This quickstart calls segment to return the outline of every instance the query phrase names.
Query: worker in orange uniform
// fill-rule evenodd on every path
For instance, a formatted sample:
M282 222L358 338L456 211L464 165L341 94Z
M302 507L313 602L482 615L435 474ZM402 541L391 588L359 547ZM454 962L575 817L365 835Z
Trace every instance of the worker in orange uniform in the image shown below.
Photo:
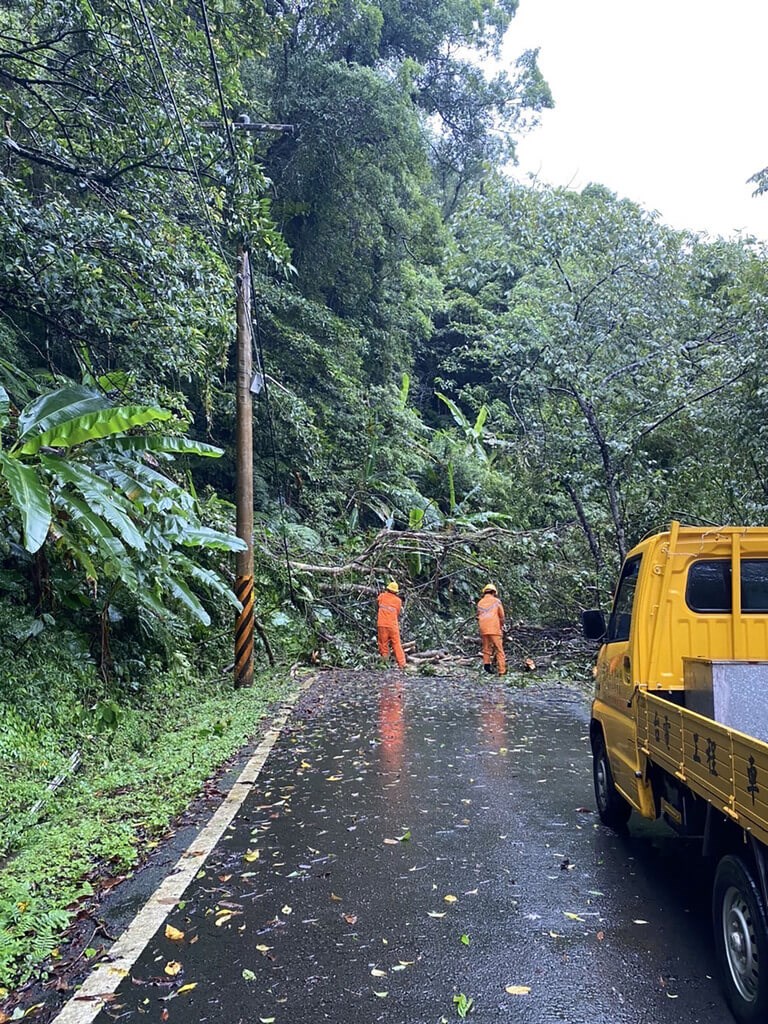
M377 595L378 614L377 619L377 631L379 652L384 659L388 659L391 645L398 667L403 670L407 661L401 644L398 620L403 607L403 601L398 595L400 589L396 581L390 581L386 586L385 591Z
M502 639L505 620L505 610L497 595L497 587L492 584L487 584L483 589L481 598L477 604L477 613L479 630L482 642L482 655L484 672L492 673L492 658L495 653L498 675L504 675L506 671L506 663Z

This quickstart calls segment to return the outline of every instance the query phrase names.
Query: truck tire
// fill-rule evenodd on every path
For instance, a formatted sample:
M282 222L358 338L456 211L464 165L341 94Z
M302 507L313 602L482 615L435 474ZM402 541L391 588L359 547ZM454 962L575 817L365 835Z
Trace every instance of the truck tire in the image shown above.
M737 856L727 855L719 862L714 880L712 909L715 947L729 1007L740 1024L755 1024L768 1020L768 923L760 890L747 864Z
M631 814L631 807L616 789L604 741L601 735L593 739L593 772L595 796L598 813L602 822L609 827L618 830L625 826Z

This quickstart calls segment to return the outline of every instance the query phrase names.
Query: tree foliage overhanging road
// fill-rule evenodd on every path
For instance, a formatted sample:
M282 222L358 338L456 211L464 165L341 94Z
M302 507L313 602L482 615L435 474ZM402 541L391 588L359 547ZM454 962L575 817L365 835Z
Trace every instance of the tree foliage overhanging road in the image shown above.
M409 584L411 633L428 648L453 633L481 582L494 577L518 620L561 622L603 597L628 544L672 515L714 522L764 520L768 506L764 358L768 279L765 245L753 239L712 240L668 229L651 213L595 184L578 193L512 182L506 174L520 136L554 100L530 50L505 71L495 62L505 32L513 41L516 0L442 0L415 8L398 0L262 0L162 4L152 0L7 0L0 14L0 608L3 657L13 667L0 695L8 741L0 757L30 783L8 800L22 814L46 778L34 741L21 757L18 740L43 720L58 749L77 744L96 722L154 704L162 675L186 686L220 666L231 610L223 594L234 478L234 253L247 244L254 268L254 321L258 366L269 387L255 399L256 612L279 658L360 662L371 631L367 591L390 572ZM90 396L92 419L68 446L55 431L34 452L17 443L31 414L75 393ZM117 420L109 409L155 410L135 438L141 418ZM12 977L27 954L14 952L5 966Z

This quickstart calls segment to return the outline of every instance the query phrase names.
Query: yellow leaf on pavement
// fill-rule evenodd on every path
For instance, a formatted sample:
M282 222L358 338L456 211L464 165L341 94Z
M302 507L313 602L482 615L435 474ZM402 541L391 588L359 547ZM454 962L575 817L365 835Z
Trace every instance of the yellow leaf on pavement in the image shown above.
M179 942L184 939L185 933L171 925L167 924L165 928L165 936L168 940Z
M510 985L505 987L505 991L509 994L514 995L527 995L531 992L530 986L518 985Z
M457 902L457 898L455 895L449 894L444 896L444 901L448 903L453 903Z
M260 855L259 850L250 850L244 855L244 859L248 862L253 862L259 859Z
M584 921L584 918L579 915L575 913L567 912L563 912L565 917L570 920L582 922Z
M181 994L195 989L198 983L187 983L179 988L177 994Z
M172 977L176 976L182 968L182 964L177 961L170 961L165 965L164 972L165 974Z

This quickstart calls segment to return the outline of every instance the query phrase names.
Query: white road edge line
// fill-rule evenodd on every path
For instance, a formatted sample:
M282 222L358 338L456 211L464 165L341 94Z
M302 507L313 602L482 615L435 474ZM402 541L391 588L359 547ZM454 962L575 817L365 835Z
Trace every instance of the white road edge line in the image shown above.
M109 960L96 966L84 983L53 1020L51 1024L90 1024L109 1001L107 997L113 994L178 901L239 810L248 795L297 700L315 682L316 676L312 676L301 684L288 699L288 705L273 723L223 802L200 833L181 856L172 870L107 953Z

